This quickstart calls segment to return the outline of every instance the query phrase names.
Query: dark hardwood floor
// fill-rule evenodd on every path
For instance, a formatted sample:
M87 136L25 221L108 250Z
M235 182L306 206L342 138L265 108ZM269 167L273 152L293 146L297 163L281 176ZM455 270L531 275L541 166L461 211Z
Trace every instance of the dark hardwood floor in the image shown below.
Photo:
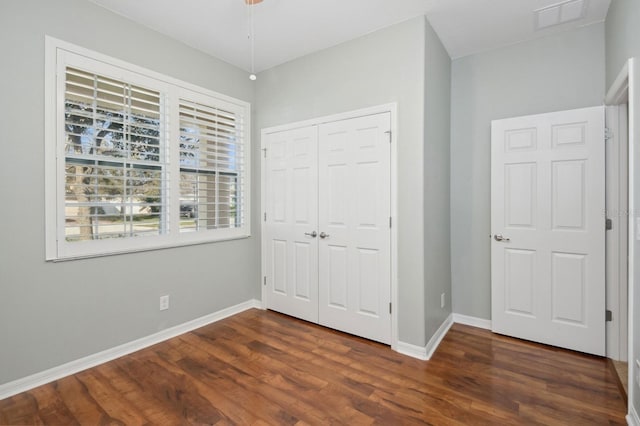
M451 329L430 361L421 361L395 353L389 347L326 329L269 311L251 310L130 355L1 401L0 406L0 424L94 425L109 424L137 425L142 424L174 425L191 424L335 424L358 425L374 424L497 425L513 424L584 425L625 424L625 407L612 372L604 359L495 335L488 331L456 324Z

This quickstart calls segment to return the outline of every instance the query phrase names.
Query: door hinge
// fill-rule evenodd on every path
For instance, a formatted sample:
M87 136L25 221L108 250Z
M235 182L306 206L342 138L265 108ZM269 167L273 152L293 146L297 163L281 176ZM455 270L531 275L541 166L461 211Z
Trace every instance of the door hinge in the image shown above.
M605 321L607 322L611 322L613 319L612 311L610 310L606 310L605 313Z
M605 128L604 137L605 135L605 141L606 141L610 140L614 138L614 135L612 129L608 128Z
M262 149L264 158L267 158L267 148L264 148Z
M267 278L265 275L263 278L263 285L266 286L267 284Z
M389 303L389 314L393 313L392 312L392 303Z
M608 219L608 217L605 221L605 230L612 230L613 228L613 224L612 219Z
M392 217L389 217L389 228L392 228Z
M264 222L268 221L267 220L267 214L268 213L264 212L264 217L263 215L264 219Z
M389 136L388 141L390 144L392 141L392 132L390 129L389 131L385 131L385 135L386 134Z

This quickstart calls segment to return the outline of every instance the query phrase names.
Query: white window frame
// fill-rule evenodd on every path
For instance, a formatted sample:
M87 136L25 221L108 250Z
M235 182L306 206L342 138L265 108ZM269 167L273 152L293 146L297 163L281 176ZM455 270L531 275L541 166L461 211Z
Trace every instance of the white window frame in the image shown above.
M246 238L251 235L251 128L250 103L229 97L192 84L47 36L45 40L45 246L45 257L47 261L57 261L141 251ZM64 100L65 84L64 77L67 64L76 67L143 86L150 86L162 92L167 108L164 143L168 158L169 190L168 233L162 235L75 242L67 242L65 238L65 157ZM178 225L180 214L179 165L179 126L178 101L185 93L196 94L203 99L214 101L215 107L234 112L242 116L241 131L243 136L244 166L241 179L245 183L237 197L242 198L243 223L240 227L181 233Z

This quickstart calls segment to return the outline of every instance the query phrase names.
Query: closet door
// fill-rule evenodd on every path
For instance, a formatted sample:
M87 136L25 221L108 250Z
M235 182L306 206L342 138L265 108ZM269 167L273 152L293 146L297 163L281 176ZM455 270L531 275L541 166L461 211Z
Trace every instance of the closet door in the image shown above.
M318 149L317 126L308 127L268 134L265 141L266 155L265 162L266 218L263 237L266 257L266 300L268 308L312 322L318 322L318 240L317 236L318 212Z
M389 344L391 339L390 286L390 113L383 113L319 125L319 320L320 324L356 335Z

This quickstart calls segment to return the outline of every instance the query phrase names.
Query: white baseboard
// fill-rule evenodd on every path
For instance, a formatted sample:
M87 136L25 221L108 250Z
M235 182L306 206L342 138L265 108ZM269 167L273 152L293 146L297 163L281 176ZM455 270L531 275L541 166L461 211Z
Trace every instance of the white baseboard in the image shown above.
M81 358L53 368L13 381L0 385L0 400L10 397L17 394L93 367L140 350L231 316L252 308L262 309L262 305L260 301L253 299L248 301L187 322L121 345Z
M422 360L427 360L427 354L426 347L422 346L415 345L399 341L398 340L395 350L399 353L405 355Z
M640 417L632 404L629 407L629 413L626 417L627 423L630 426L640 426Z
M453 316L449 315L445 321L440 326L425 346L419 346L399 341L396 346L395 350L401 354L422 360L429 360L452 325L453 323Z
M488 320L480 318L465 315L454 313L453 316L453 322L465 325L491 330L492 326L491 320Z
M427 360L430 359L433 354L439 345L446 334L453 324L453 314L450 314L434 334L429 341L426 346L426 350Z

